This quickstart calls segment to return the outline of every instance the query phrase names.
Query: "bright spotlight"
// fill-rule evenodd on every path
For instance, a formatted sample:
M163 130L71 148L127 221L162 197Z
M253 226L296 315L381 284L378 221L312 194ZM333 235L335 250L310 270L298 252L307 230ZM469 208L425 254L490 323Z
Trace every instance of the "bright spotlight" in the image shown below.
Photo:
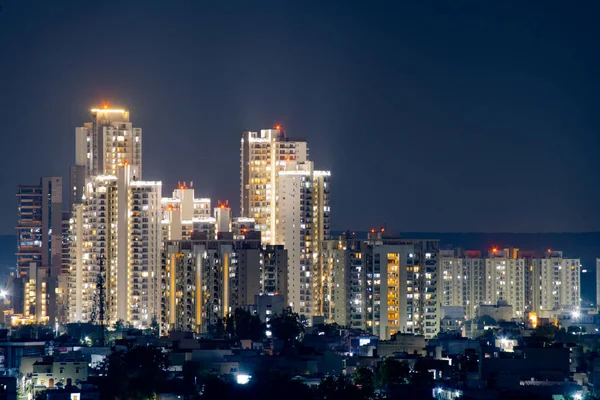
M246 374L239 374L236 376L236 380L237 384L243 385L248 384L251 378L251 376Z

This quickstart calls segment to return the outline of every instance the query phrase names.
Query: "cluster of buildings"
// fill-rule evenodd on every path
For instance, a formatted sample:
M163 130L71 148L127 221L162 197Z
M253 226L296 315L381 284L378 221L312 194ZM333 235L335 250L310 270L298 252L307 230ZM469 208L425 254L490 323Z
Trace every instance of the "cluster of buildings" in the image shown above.
M42 177L40 185L18 187L17 260L18 268L9 286L11 301L10 322L62 324L73 322L91 322L108 325L123 321L142 329L158 324L165 332L175 328L201 331L236 308L254 305L256 296L275 296L296 311L309 317L320 315L324 303L320 257L322 244L330 236L330 172L315 169L309 157L306 141L288 138L279 126L257 132L243 132L241 139L241 216L234 216L226 201L213 207L210 199L196 197L193 183L179 183L170 197L163 197L162 183L142 179L142 129L133 126L128 110L104 107L91 110L92 121L76 129L76 158L70 173L68 205L63 199L62 177Z
M501 393L581 394L583 390L600 391L599 361L584 362L583 348L600 349L598 312L581 309L581 261L552 249L539 253L512 248L493 248L483 251L444 248L438 240L400 238L378 228L364 235L347 232L332 236L330 220L331 172L315 169L305 140L289 138L280 127L242 134L240 143L241 213L235 216L229 204L198 196L192 182L178 182L172 193L163 193L163 183L142 178L142 129L133 126L128 110L104 108L91 109L91 121L76 129L76 157L66 189L61 177L42 177L39 184L18 186L17 264L0 305L6 325L41 324L52 330L65 331L74 342L55 348L53 342L0 340L0 368L14 389L33 394L43 391L59 396L63 392L99 395L92 369L112 350L106 347L93 348L87 334L69 334L81 321L115 328L117 349L122 341L163 348L169 359L169 372L175 379L182 373L184 364L195 361L211 372L245 378L264 370L294 372L306 385L319 384L325 375L351 374L363 365L376 371L387 357L407 364L416 383L419 371L426 370L433 380L395 388L444 400L465 396L496 398ZM310 322L302 339L307 354L291 356L281 352L283 344L267 329L265 341L211 339L206 333L238 308L253 311L265 322L288 307ZM559 343L540 343L536 327L544 324L564 327L567 336ZM159 332L161 337L139 336L137 329ZM132 328L130 337L116 326Z
M9 323L46 323L56 327L75 322L90 322L112 326L120 320L140 329L158 327L164 334L177 329L200 333L238 308L271 309L279 311L287 306L313 323L326 322L364 331L384 340L398 333L421 335L431 339L443 330L460 328L464 321L479 318L482 309L500 307L515 321L555 317L580 310L580 260L564 258L562 252L549 250L543 254L510 249L492 249L488 252L441 249L437 240L403 239L388 235L384 230L372 230L365 239L348 232L332 238L330 220L331 172L316 169L310 158L306 140L289 138L280 127L241 134L241 215L235 216L226 201L213 205L210 198L197 197L192 183L180 182L170 196L164 196L162 182L143 180L142 129L134 126L126 109L92 108L91 121L76 129L76 155L68 187L69 199L63 199L62 177L43 177L38 185L18 187L17 268L9 287L11 303L6 313Z

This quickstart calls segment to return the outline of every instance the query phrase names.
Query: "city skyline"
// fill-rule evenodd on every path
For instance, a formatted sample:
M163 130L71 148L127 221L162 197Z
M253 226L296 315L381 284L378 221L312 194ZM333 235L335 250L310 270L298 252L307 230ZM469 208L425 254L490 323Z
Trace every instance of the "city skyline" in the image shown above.
M0 132L4 136L0 189L0 398L12 399L278 399L284 396L303 400L432 398L436 400L482 398L600 400L600 185L596 184L598 167L600 88L600 26L596 22L600 3L586 0L573 5L562 2L476 1L401 2L233 0L227 2L106 0L102 2L21 0L0 1Z
M600 188L592 184L598 164L593 149L597 147L595 111L598 105L597 86L593 73L597 64L597 27L590 24L591 11L517 5L516 12L507 5L481 5L467 13L409 5L387 7L348 5L341 13L335 4L306 6L253 4L252 10L240 2L238 14L215 5L204 8L191 4L139 8L124 3L115 14L111 5L57 4L7 2L0 14L0 49L14 60L0 65L0 83L6 96L0 96L0 110L5 134L19 137L6 143L3 170L20 165L0 182L0 234L14 234L14 187L35 182L43 175L67 177L74 151L72 127L85 120L89 109L106 101L113 107L126 106L145 131L145 178L162 181L168 192L180 181L194 181L199 196L228 200L235 211L239 206L237 149L240 131L270 128L279 122L288 133L311 142L312 158L321 169L335 171L332 230L364 229L385 224L399 231L557 232L562 231L598 231ZM118 24L99 35L73 35L117 16L134 21L126 28ZM162 35L132 16L139 11L146 21L162 21L165 11L173 17ZM92 63L96 49L102 49L110 42L114 55ZM281 34L273 35L267 21L285 21ZM43 40L36 40L55 22L61 27ZM407 194L407 188L419 188L418 194ZM229 29L214 22L227 19ZM363 181L364 190L355 189Z

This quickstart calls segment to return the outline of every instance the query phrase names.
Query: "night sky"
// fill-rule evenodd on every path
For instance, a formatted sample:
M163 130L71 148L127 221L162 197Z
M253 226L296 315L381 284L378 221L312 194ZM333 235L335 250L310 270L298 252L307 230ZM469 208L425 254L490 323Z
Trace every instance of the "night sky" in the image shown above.
M242 130L257 130L281 123L289 136L306 138L317 168L333 170L332 217L333 229L364 229L385 224L401 231L470 231L551 232L600 230L599 147L600 37L599 2L445 1L436 2L316 1L64 1L0 0L0 131L3 137L0 188L0 234L14 234L17 184L37 183L41 175L67 175L74 158L74 129L90 119L89 109L104 102L129 108L134 125L144 128L144 179L163 181L165 195L180 181L193 181L198 195L228 201L239 212L239 140Z

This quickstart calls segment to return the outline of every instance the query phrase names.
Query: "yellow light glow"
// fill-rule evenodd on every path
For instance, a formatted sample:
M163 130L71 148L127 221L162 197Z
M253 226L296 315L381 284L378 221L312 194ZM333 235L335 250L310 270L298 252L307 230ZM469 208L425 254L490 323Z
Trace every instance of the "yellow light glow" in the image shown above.
M538 318L536 313L532 312L530 313L529 314L529 320L531 324L532 328L536 328L538 324Z
M98 112L107 113L125 113L126 111L127 110L119 109L101 109L95 108L90 110L93 113L100 113Z

